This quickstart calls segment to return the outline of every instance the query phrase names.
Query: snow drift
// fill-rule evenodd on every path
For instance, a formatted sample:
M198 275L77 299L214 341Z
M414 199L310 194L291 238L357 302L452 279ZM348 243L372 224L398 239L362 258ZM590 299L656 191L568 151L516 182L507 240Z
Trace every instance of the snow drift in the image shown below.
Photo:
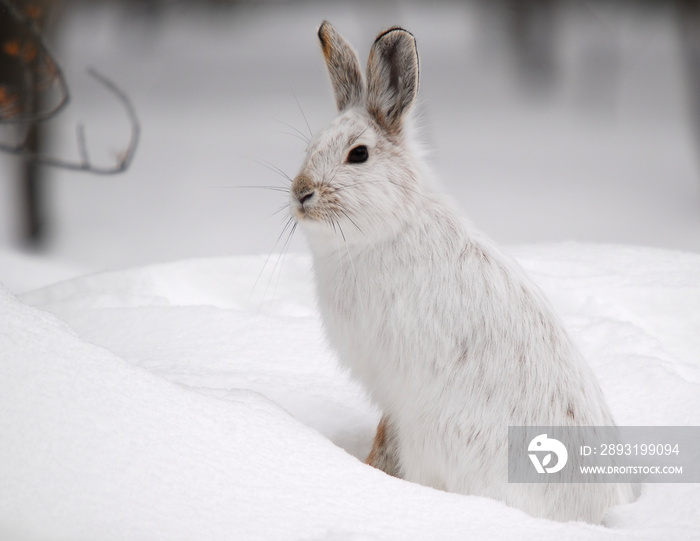
M388 477L358 461L368 450L378 416L362 392L338 367L324 344L313 297L308 257L291 254L285 258L244 257L180 262L77 278L17 297L0 289L0 539L33 539L479 539L690 539L700 531L700 487L691 484L645 485L637 503L612 509L604 527L536 519L489 499L444 493ZM700 256L645 248L569 245L517 247L516 256L548 294L596 372L619 425L700 425Z

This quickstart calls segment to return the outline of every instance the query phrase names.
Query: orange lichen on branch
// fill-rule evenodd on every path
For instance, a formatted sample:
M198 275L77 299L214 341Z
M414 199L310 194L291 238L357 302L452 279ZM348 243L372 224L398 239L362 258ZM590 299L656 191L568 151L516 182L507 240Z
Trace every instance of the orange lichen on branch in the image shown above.
M0 86L0 118L9 119L15 118L20 115L21 109L17 95L10 93L5 86Z
M19 57L24 63L30 63L36 59L38 52L38 48L35 43L29 42L22 43L17 40L8 40L3 45L3 52L9 56L14 57Z
M7 40L3 45L3 52L10 56L17 56L20 54L21 48L20 42L17 40Z

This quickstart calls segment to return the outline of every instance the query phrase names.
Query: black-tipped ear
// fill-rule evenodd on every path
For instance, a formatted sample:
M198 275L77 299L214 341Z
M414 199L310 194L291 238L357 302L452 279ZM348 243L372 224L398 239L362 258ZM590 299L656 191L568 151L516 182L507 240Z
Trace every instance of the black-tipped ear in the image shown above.
M419 82L419 62L415 39L412 34L402 28L394 27L380 34L375 41L371 49L367 69L368 96L367 96L368 110L389 133L398 133L401 129L403 119L410 109L417 95Z
M359 104L363 99L365 91L365 85L358 57L355 51L333 27L330 23L324 21L319 28L318 35L334 92L337 107L340 112L351 106Z

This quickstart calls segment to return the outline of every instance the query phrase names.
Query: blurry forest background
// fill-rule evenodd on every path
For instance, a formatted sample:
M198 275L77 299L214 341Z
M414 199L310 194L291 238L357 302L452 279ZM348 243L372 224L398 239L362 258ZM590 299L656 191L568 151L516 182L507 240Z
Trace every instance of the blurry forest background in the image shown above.
M305 249L300 234L287 247L282 232L285 195L271 190L235 187L287 185L277 169L293 177L302 161L309 131L321 129L336 114L315 32L322 19L329 19L357 48L363 63L373 38L381 29L398 23L417 35L422 72L418 123L437 178L476 224L502 244L578 241L646 245L700 252L700 0L444 0L440 1L202 0L3 0L0 7L0 244L6 266L27 258L53 265L49 274L32 265L19 283L9 269L0 268L0 282L15 280L15 289L33 288L53 279L104 269L186 258ZM138 127L128 113L132 106L138 117ZM64 90L71 100L61 103Z

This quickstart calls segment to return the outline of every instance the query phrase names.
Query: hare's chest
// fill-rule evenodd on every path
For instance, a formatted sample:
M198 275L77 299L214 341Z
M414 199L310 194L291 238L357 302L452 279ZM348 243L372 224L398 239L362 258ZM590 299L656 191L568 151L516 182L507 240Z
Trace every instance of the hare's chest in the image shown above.
M347 257L331 263L326 263L326 268L317 274L318 299L323 321L332 342L341 350L352 349L352 355L356 358L363 349L377 353L397 338L396 319L396 289L390 285L382 268L369 259Z
M365 384L380 402L395 402L395 398L378 395L388 394L390 390L399 390L401 394L435 376L430 367L434 365L433 358L445 358L444 344L436 343L432 318L425 306L429 301L428 285L417 278L411 269L403 269L399 272L391 272L391 263L388 258L349 257L327 263L328 267L317 273L319 305L327 337L338 353L341 362L350 368L353 374Z

